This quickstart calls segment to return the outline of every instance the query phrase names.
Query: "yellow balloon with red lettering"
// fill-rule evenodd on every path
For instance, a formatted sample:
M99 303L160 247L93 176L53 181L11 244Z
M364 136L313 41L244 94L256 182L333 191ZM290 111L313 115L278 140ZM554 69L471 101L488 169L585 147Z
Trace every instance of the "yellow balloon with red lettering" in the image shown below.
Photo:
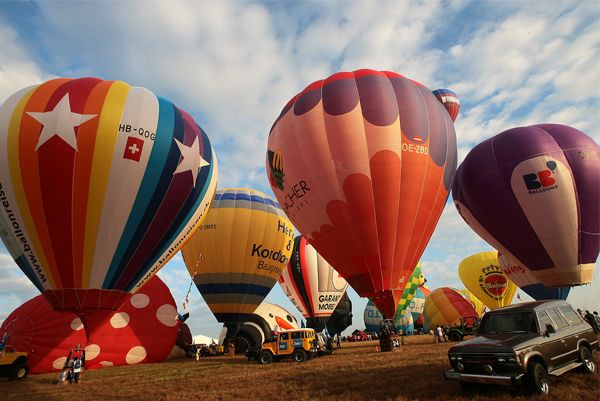
M489 308L494 309L511 304L513 298L517 288L506 276L503 272L498 260L498 254L495 250L490 252L482 252L469 256L462 260L458 268L458 274L466 288Z

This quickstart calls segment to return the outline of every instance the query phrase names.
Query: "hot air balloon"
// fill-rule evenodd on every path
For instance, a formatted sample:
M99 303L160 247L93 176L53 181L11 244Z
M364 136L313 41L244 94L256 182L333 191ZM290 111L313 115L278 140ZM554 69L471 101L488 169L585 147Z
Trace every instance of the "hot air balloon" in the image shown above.
M459 277L467 289L489 308L494 309L511 304L513 298L516 291L516 287L504 274L498 260L498 254L495 250L490 252L481 252L464 258L459 265L458 270Z
M415 328L421 328L423 325L423 314L425 299L429 295L431 291L426 287L422 285L417 288L411 301L408 308L413 317L414 324Z
M8 343L18 350L28 351L28 363L31 373L49 373L62 369L69 351L79 344L86 349L86 369L145 363L162 362L169 356L175 344L180 323L177 319L177 312L174 300L168 288L158 276L154 276L143 288L134 295L128 295L124 303L98 328L93 337L93 342L87 342L82 321L76 314L69 312L59 312L54 310L42 295L36 296L13 311L4 321L0 329L0 333L8 332Z
M518 265L513 262L505 255L499 253L498 259L503 271L507 278L535 300L559 299L566 300L570 291L571 287L568 286L562 287L549 288L542 284L532 272L525 267Z
M467 289L460 289L462 290L457 290L464 298L470 301L478 316L479 317L483 316L486 307L482 301L480 300Z
M5 245L20 268L56 310L75 312L84 320L88 335L132 293L137 291L173 257L202 221L216 188L217 161L207 136L190 115L170 102L141 87L133 87L121 81L105 81L94 78L54 79L39 85L26 88L11 96L0 108L0 232Z
M307 326L320 332L324 329L326 321L331 315L345 292L348 285L345 279L340 276L331 265L320 256L304 237L299 236L294 239L294 244L289 263L279 279L279 283L283 291L290 300L307 320Z
M249 315L253 313L270 291L279 278L291 255L294 235L294 228L276 202L266 194L246 188L231 188L217 191L206 219L197 232L183 248L182 253L185 264L199 291L218 321L233 325L229 328L235 332L236 325L245 322Z
M427 331L435 329L436 325L446 326L447 325L452 326L460 324L461 318L466 319L478 316L470 301L469 301L456 291L447 287L442 287L432 291L426 299L423 313L424 317L424 327Z
M417 287L425 283L425 279L421 272L421 267L418 263L408 280L400 298L398 305L396 314L398 314L398 311L403 312L410 304L412 300Z
M456 136L450 115L428 88L396 73L367 70L358 70L353 72L341 72L310 85L286 105L272 127L269 137L266 164L270 184L285 213L316 250L344 277L360 296L371 298L386 316L393 316L404 287L430 238L444 206L455 171L456 161Z
M460 111L460 102L457 95L452 91L448 89L437 89L432 92L436 97L444 106L448 112L451 117L452 121L456 121Z
M453 198L460 215L475 232L492 246L519 265L526 267L546 286L554 287L585 284L591 281L600 246L600 148L591 138L575 128L556 124L542 124L507 130L481 143L471 150L459 168L453 186Z

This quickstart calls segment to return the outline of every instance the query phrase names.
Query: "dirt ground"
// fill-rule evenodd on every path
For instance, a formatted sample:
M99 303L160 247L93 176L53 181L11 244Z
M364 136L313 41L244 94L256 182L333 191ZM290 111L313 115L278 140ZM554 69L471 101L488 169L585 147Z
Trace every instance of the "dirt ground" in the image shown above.
M300 364L288 361L262 366L243 357L206 357L198 361L186 358L168 361L164 363L104 368L84 372L80 384L52 385L58 374L35 375L18 382L0 381L0 399L26 401L49 400L219 400L223 401L246 400L338 400L342 401L375 400L441 400L445 401L488 400L500 401L529 400L593 401L600 399L600 376L573 372L550 379L550 395L546 397L528 396L518 389L483 386L473 394L465 394L456 382L443 379L442 370L448 367L447 351L451 343L433 344L431 336L408 337L408 345L396 352L382 353L376 351L377 341L358 343L343 343L342 348L333 355L319 358ZM600 364L600 354L595 353L596 363Z

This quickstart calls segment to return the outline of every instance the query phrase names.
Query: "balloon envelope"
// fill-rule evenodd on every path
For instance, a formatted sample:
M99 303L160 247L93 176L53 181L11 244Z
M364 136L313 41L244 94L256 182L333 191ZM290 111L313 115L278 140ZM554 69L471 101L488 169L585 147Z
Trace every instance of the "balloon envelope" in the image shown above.
M352 311L352 302L348 296L346 291L341 299L335 309L333 313L327 321L326 323L327 331L332 335L340 335L347 328L352 325L352 320L353 316Z
M373 332L380 332L380 323L384 317L373 302L369 301L366 306L363 314L366 331ZM402 311L398 309L393 319L395 328L398 330L402 330L406 333L414 331L414 320L409 310Z
M482 301L480 300L467 289L458 290L458 292L466 299L470 301L477 314L479 317L483 316L486 307Z
M423 313L424 319L424 327L427 331L435 329L436 325L447 326L445 325L453 326L460 323L461 318L477 317L478 316L470 301L469 301L456 291L447 287L442 287L432 291L426 299Z
M177 312L174 300L169 290L159 277L155 276L139 291L134 295L129 295L117 311L111 313L110 318L94 332L91 343L87 341L82 321L75 313L54 311L44 297L40 295L31 299L13 311L4 321L0 329L0 334L6 330L8 334L8 343L14 346L16 350L28 351L28 363L31 373L48 373L62 369L69 351L79 344L86 349L86 369L144 363L162 362L168 357L175 344L180 323L177 319Z
M461 280L467 289L485 305L490 309L494 309L511 304L513 298L517 288L506 276L503 272L498 260L498 254L495 250L490 252L481 252L467 257L460 262L458 269L458 273Z
M459 115L460 109L460 102L457 95L452 91L448 89L438 89L433 91L433 93L436 97L444 106L448 112L451 117L454 122Z
M182 251L184 262L200 293L219 322L226 323L242 323L262 302L279 278L289 259L293 247L294 228L276 202L266 194L246 188L232 188L217 191L205 221L184 247Z
M293 250L288 264L279 279L279 284L286 295L307 320L307 326L320 332L324 329L326 321L330 317L346 290L348 284L323 257L319 255L313 247L301 235L294 239Z
M418 286L424 284L425 279L421 272L421 265L417 264L407 282L400 298L398 305L396 315L400 311L404 311L410 304L413 298Z
M459 168L453 186L453 198L460 215L475 232L496 249L506 255L518 265L526 267L546 286L553 287L590 283L600 247L600 149L594 140L575 128L556 124L541 124L507 130L481 143L471 150Z
M269 136L267 158L267 172L272 190L292 222L323 257L344 277L360 296L371 298L386 316L393 316L405 285L430 238L444 206L455 171L456 161L456 137L452 120L446 110L428 88L396 73L367 70L358 70L353 72L341 72L310 85L287 104L274 124Z
M419 286L416 290L408 308L413 317L414 325L417 329L423 326L423 316L422 316L424 308L425 299L429 295L431 291L427 287L423 286Z
M499 254L498 259L504 273L508 278L511 281L529 295L536 300L557 299L566 300L571 288L570 286L549 288L539 282L539 280L530 270L511 261L510 258L503 254Z
M56 79L24 89L10 97L0 108L0 184L1 188L0 229L4 243L19 267L57 310L75 312L85 319L89 312L100 309L114 310L133 292L137 291L172 257L195 230L202 219L215 191L217 172L216 158L206 135L190 115L170 102L141 87L133 87L121 81L105 81L94 78Z

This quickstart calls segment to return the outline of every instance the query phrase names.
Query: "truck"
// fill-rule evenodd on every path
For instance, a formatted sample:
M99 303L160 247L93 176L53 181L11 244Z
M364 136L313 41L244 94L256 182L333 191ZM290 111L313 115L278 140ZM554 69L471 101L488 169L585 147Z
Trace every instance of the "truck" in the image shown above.
M278 332L264 342L261 347L254 348L247 352L247 356L249 360L255 359L261 364L267 364L273 361L278 361L291 358L296 362L303 362L316 356L318 351L316 335L314 329L291 329Z
M27 377L29 370L27 363L27 352L18 352L10 345L5 345L4 349L0 353L0 376L9 378L7 380L19 380Z

